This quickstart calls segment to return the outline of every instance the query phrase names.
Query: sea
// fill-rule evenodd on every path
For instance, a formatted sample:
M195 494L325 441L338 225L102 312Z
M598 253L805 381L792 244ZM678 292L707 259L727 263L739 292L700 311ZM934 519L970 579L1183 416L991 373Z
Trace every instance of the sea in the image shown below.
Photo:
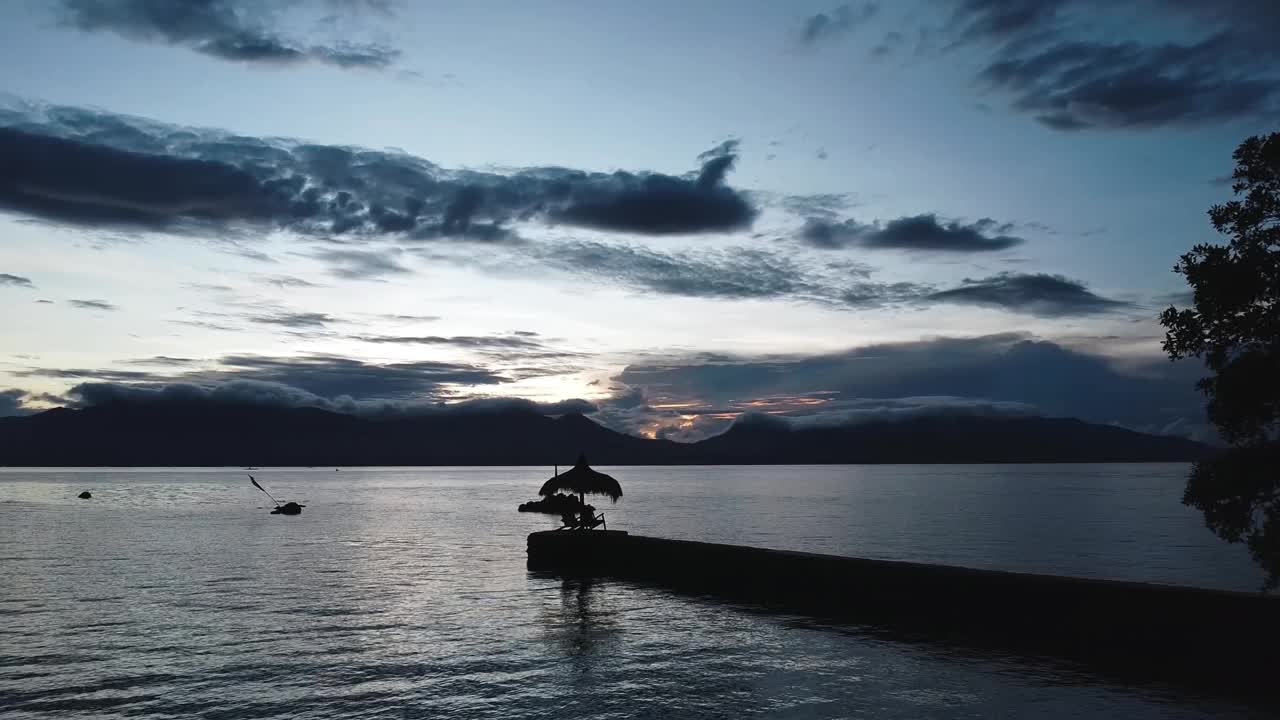
M1159 683L1131 684L1062 662L925 643L858 626L836 624L623 581L567 578L526 570L525 536L558 525L552 516L516 513L517 503L532 499L553 468L341 468L0 469L0 717L11 720L42 718L511 718L912 718L1272 718L1275 711ZM600 467L620 480L625 494L616 504L597 499L610 528L641 534L865 557L1253 591L1262 583L1244 548L1219 541L1180 499L1188 466L1177 464L1069 465L640 467ZM300 517L270 515L271 500L249 483L248 472L278 499L306 505Z

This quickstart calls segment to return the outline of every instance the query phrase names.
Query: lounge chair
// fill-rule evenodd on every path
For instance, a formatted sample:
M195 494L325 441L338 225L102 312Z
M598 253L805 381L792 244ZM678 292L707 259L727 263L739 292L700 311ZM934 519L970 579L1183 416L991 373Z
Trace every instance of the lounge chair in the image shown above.
M606 531L607 527L603 511L598 516L593 514L590 521L584 521L581 516L576 515L571 518L562 518L563 525L556 530L589 530L602 525Z

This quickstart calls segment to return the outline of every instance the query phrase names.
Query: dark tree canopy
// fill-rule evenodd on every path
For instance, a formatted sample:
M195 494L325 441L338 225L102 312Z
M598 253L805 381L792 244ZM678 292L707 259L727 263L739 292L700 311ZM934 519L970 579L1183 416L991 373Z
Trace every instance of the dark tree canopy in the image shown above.
M1280 133L1247 139L1233 154L1237 165L1233 176L1236 199L1209 209L1212 225L1230 240L1226 245L1199 244L1182 256L1175 268L1194 290L1194 309L1167 308L1160 318L1167 331L1163 347L1171 358L1201 357L1213 374L1197 384L1207 397L1209 417L1232 448L1194 466L1183 501L1201 510L1209 527L1228 542L1246 542L1254 559L1267 571L1266 588L1280 587Z

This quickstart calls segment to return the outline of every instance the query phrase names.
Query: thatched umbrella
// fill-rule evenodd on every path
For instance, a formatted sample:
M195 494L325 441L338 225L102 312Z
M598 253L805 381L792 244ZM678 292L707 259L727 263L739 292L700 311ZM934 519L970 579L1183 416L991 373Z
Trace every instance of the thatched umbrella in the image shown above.
M585 494L606 495L615 503L622 495L622 490L617 480L608 475L594 470L588 466L584 455L580 455L574 467L546 481L539 492L540 496L548 496L562 490L578 494L580 500L585 506Z

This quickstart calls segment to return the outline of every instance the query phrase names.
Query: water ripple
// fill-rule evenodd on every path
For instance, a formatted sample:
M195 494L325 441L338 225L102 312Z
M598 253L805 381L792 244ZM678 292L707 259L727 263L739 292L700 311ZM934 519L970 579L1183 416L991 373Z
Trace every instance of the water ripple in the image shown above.
M1060 667L1027 667L1021 660L913 645L868 630L747 609L633 583L566 579L524 570L524 536L552 520L506 511L529 495L545 472L525 469L344 470L339 480L321 472L264 470L258 476L309 504L305 516L270 517L236 471L190 471L0 472L0 714L7 720L106 718L237 720L265 718L838 718L973 718L999 716L1169 718L1251 718L1253 709L1166 688L1124 688ZM635 531L906 559L951 561L960 556L1051 570L1098 562L1119 574L1163 568L1174 574L1227 566L1213 547L1183 533L1175 491L1168 504L1136 510L1163 519L1144 541L1128 522L1110 519L1109 492L1180 479L1122 469L1102 474L1096 467L1044 480L1028 494L1000 475L977 476L936 468L921 469L919 482L967 487L1001 509L955 518L953 497L934 510L920 484L901 477L832 475L831 469L791 469L785 493L778 493L775 469L625 469L628 497L609 518ZM983 533L995 528L1072 533L1072 523L1029 517L1020 502L1043 512L1047 505L1105 514L1082 536L1041 543L1064 551L1039 558ZM96 497L92 508L67 500L88 486ZM1108 533L1127 542L1094 543ZM1205 531L1193 517L1187 533Z

